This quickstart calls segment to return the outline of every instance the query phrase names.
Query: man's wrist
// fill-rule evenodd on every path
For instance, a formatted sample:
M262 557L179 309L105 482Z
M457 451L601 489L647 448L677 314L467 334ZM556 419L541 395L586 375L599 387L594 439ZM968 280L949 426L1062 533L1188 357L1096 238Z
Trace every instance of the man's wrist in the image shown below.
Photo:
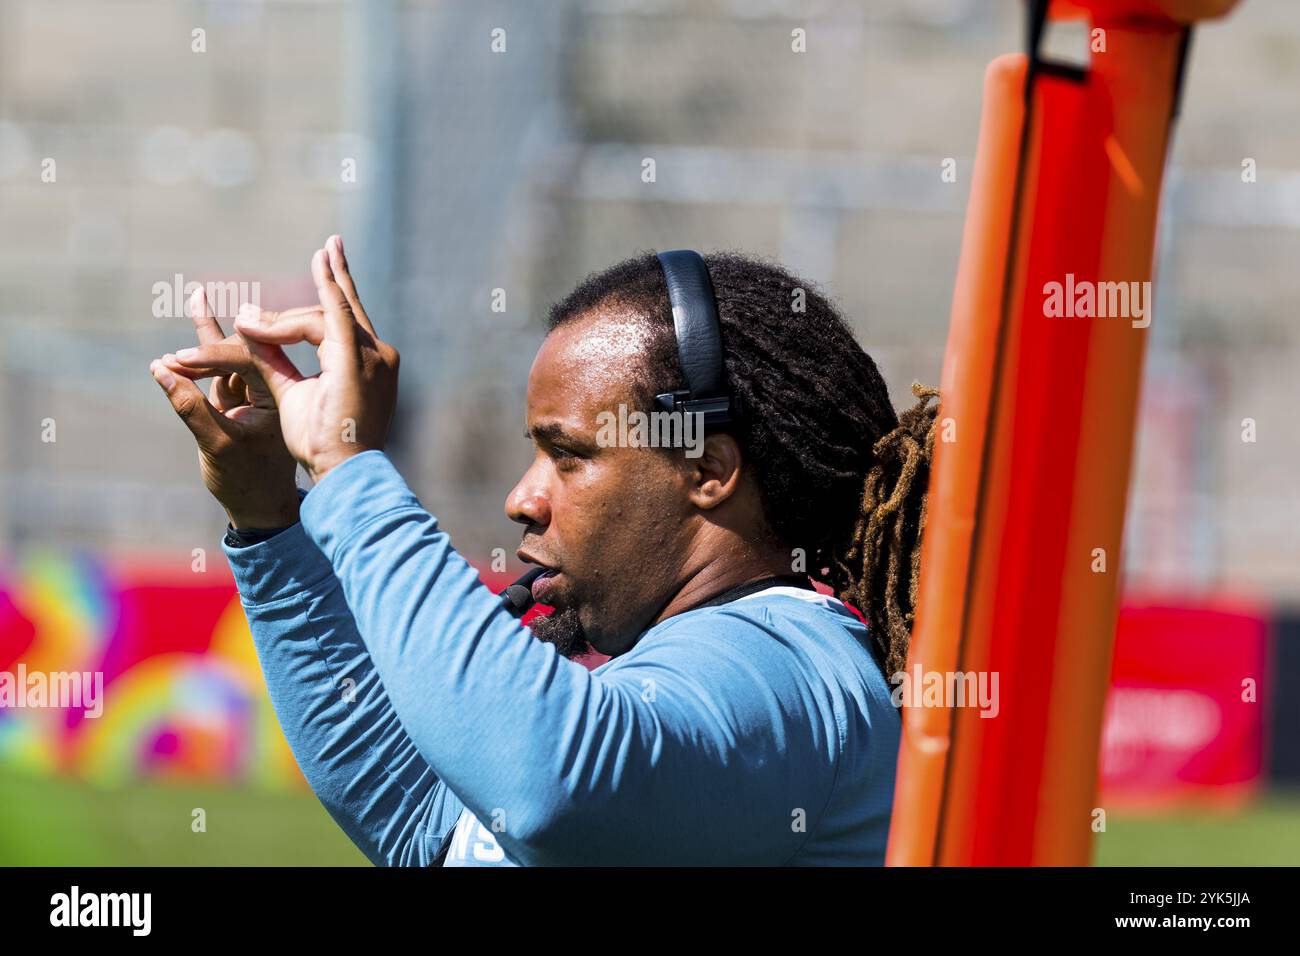
M312 481L313 485L319 484L330 471L349 459L364 452L372 450L383 451L382 447L378 447L353 443L349 443L343 450L334 452L318 461L302 465Z
M226 509L231 527L239 531L268 530L287 527L299 521L300 497L295 489L291 502L287 500L278 505L263 509L251 510L237 510Z

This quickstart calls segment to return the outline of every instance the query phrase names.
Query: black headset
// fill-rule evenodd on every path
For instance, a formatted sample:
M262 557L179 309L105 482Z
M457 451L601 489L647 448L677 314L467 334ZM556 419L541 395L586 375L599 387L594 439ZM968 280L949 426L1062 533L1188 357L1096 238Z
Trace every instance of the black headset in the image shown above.
M688 388L656 394L655 405L658 410L702 415L705 428L736 423L742 415L741 397L731 394L726 379L716 297L709 272L702 256L695 251L683 249L660 253L657 257L664 275L673 317L679 360ZM502 592L502 603L513 616L520 617L534 605L531 583L546 570L540 567L531 569Z
M716 298L710 275L703 257L695 251L683 249L661 253L657 256L666 282L673 318L680 363L688 388L655 395L655 407L660 410L702 414L705 427L738 422L742 413L740 398L731 394L727 384Z

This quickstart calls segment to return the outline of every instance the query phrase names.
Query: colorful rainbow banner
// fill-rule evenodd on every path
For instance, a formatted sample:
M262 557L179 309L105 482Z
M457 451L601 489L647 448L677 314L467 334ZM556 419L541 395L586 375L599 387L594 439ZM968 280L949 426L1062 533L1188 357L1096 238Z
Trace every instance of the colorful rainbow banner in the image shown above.
M102 674L102 715L88 716L84 707L0 707L0 763L39 773L65 773L105 785L147 777L247 783L280 788L306 786L279 729L266 692L242 608L227 570L190 574L119 568L92 557L34 554L0 567L0 673L41 675Z
M0 562L0 765L38 774L63 774L106 785L144 779L170 779L280 789L307 787L275 720L237 592L225 564L201 573L106 560L93 556L31 553L16 561ZM1247 606L1183 606L1131 601L1120 615L1102 759L1102 796L1128 806L1161 806L1196 794L1240 797L1254 788L1262 773L1262 708L1243 696L1243 679L1266 680L1267 625L1261 610ZM87 716L87 706L16 706L4 696L19 676L39 675L52 688L61 675L99 675L102 679L102 715ZM497 591L512 579L479 565L485 583ZM605 658L583 660L591 667Z

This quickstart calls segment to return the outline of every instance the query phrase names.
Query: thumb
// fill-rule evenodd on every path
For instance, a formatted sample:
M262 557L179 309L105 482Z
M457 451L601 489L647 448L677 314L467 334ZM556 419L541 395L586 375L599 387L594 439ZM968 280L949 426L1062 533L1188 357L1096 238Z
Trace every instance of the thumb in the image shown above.
M197 385L189 379L173 374L162 360L155 360L150 367L153 377L166 394L176 413L191 431L202 448L214 450L230 437L231 423L211 405Z
M263 343L246 334L237 327L236 331L248 350L251 360L267 389L278 405L288 389L304 378L298 371L279 345Z

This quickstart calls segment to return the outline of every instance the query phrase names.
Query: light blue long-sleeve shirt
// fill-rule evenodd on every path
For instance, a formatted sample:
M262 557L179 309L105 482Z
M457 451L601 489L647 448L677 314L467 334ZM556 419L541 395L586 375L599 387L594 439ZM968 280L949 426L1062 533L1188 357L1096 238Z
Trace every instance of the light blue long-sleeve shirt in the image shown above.
M300 524L247 548L225 545L273 704L292 751L315 793L349 837L378 865L427 865L454 826L447 865L640 864L879 864L884 860L901 723L860 621L835 599L785 586L677 615L649 628L629 651L590 672L529 635L455 549L382 452L366 451L337 466L303 499Z

